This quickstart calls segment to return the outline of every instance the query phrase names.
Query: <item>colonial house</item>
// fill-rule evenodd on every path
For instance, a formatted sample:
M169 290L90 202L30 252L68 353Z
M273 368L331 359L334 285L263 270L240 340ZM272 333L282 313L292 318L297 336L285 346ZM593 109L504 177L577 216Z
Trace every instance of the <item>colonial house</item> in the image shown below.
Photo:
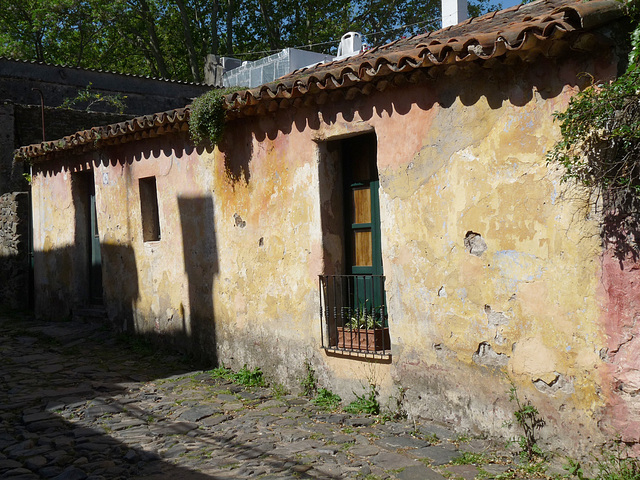
M512 434L504 425L514 410L507 393L511 384L537 407L546 423L540 434L556 446L576 452L619 434L627 443L640 439L639 352L640 270L632 260L615 258L601 243L599 218L591 213L580 190L561 181L562 171L547 162L547 154L560 136L553 114L564 109L573 95L592 81L611 81L625 65L626 53L620 45L628 27L619 1L541 0L475 18L442 30L407 38L334 62L298 70L271 83L226 96L226 134L218 145L195 145L188 136L189 107L83 131L57 141L23 147L19 153L32 164L37 315L61 318L86 305L103 304L107 317L122 330L159 337L229 367L259 366L277 381L296 385L308 360L324 385L347 399L372 382L380 389L382 403L403 388L408 413L448 422L472 431L505 436Z

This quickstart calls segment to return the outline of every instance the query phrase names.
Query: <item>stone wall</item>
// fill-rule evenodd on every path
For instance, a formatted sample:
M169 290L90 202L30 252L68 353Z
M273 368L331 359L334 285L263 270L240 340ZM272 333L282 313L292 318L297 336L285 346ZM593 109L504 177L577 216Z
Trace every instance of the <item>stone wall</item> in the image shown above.
M89 112L81 110L64 109L45 107L44 117L45 121L45 132L47 140L58 139L82 130L89 129L95 126L101 126L125 121L131 119L134 115L99 112ZM42 142L42 124L41 107L34 105L15 105L14 109L15 115L15 131L14 148L35 143Z
M0 279L0 305L15 308L27 305L29 296L29 244L28 240L29 236L28 228L29 222L29 201L27 192L16 192L0 195Z
M26 193L11 193L23 191L29 188L22 175L29 170L27 164L14 164L13 157L16 147L42 142L42 119L40 90L45 106L44 119L46 140L54 140L91 127L120 122L133 117L183 107L213 87L207 85L195 84L54 65L50 65L0 58L0 193L2 200L0 255L3 262L0 266L0 304L19 305L26 306L26 292L29 276L27 258L27 248L28 202ZM126 106L124 115L109 113L113 108L105 104L95 104L90 112L83 110L86 105L77 105L78 110L58 109L64 100L73 98L90 84L92 92L107 95L122 94Z
M200 84L190 84L181 82L75 68L43 64L0 58L0 101L7 100L21 104L40 105L40 94L32 89L36 88L42 91L45 105L56 107L61 105L66 98L75 98L79 91L91 84L92 91L106 95L122 94L126 96L126 113L137 115L141 115L183 107L196 97L211 89L211 86ZM101 110L104 106L97 104L93 110ZM113 111L105 107L104 111Z

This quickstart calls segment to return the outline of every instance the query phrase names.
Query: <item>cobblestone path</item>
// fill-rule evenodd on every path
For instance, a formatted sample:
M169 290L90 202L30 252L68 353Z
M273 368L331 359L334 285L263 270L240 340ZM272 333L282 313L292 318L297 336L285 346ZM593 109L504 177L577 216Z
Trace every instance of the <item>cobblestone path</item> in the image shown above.
M299 478L425 479L460 478L538 478L515 470L513 454L496 450L489 440L465 439L438 425L406 421L379 423L376 418L324 411L306 398L293 395L274 396L272 388L246 388L202 371L193 371L184 360L171 354L142 352L134 344L117 341L114 335L99 325L69 322L48 324L17 316L0 316L0 478L23 479L52 478L61 480L100 479L230 479L251 478L274 479ZM478 465L448 463L463 455Z

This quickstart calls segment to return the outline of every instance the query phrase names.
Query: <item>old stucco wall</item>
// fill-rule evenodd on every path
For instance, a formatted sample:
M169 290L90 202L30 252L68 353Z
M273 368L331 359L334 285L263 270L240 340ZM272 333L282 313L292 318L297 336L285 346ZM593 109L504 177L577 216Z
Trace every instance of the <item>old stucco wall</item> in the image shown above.
M406 387L410 413L450 421L474 431L506 436L514 433L503 427L515 408L507 401L510 381L539 408L548 425L542 433L550 442L578 451L602 437L598 424L608 413L604 392L610 388L600 353L607 343L602 327L601 248L597 222L586 214L580 193L561 184L560 173L547 165L545 156L558 136L552 113L564 107L577 87L577 72L590 71L598 78L609 78L616 71L609 65L576 60L555 63L543 59L532 68L460 72L453 83L445 79L356 100L348 107L327 105L316 112L281 113L276 118L237 121L227 139L232 148L223 146L216 162L216 196L222 222L217 233L230 250L221 257L221 272L237 270L237 275L221 282L215 296L221 319L219 334L220 357L234 364L264 365L280 379L295 377L305 357L314 359L325 381L346 398L370 377L381 385L383 401L399 386ZM326 244L336 240L321 230L319 176L327 173L322 146L324 141L371 130L377 134L384 266L387 282L392 348L391 363L374 363L329 356L319 350L316 275L329 268Z
M73 200L72 185L72 173L70 168L59 163L51 163L44 170L34 169L32 180L32 196L34 248L34 310L42 316L50 318L64 318L69 316L74 305L81 303L86 293L87 277L81 260L86 254L86 245L76 240L82 229L76 229L76 215L80 212ZM71 168L81 170L86 169L88 165L75 162Z
M156 335L231 367L260 366L275 380L295 386L306 359L312 360L323 384L348 399L370 378L380 385L383 403L400 386L407 388L407 408L411 414L449 421L477 432L510 436L503 423L513 415L507 392L511 378L522 396L532 400L547 421L543 436L575 452L602 436L597 422L610 420L613 405L620 423L630 407L611 389L613 369L620 377L629 361L623 349L611 350L620 324L610 321L609 304L617 298L601 282L624 283L602 259L597 222L584 211L580 193L560 183L560 173L547 166L545 155L558 136L551 113L564 107L577 88L577 73L586 71L601 79L615 72L608 62L575 58L557 63L542 59L534 64L465 70L415 86L391 89L349 102L231 122L224 142L215 150L195 149L184 135L131 143L68 159L39 173L34 181L36 259L40 312L48 300L81 302L86 293L77 257L86 253L74 224L78 217L73 199L72 170L88 165L95 183L103 267L104 299L109 317L121 328ZM322 216L341 187L325 180L334 168L327 141L373 130L377 137L383 257L392 345L391 358L378 362L326 354L321 348L317 275L332 269L341 247L335 231L323 231ZM156 177L161 233L160 241L143 242L138 179ZM616 370L602 353L608 346L622 365ZM619 315L620 322L630 324L629 316Z

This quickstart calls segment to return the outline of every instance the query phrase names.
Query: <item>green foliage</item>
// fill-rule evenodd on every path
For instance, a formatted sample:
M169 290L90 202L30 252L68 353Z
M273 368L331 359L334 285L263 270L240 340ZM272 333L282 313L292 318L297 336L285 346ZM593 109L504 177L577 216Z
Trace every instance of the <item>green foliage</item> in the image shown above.
M265 386L266 383L263 376L263 373L259 367L254 368L253 370L249 370L245 364L237 373L223 366L218 367L207 372L214 379L221 379L234 382L249 387L256 387Z
M326 410L335 410L340 405L341 399L339 396L324 388L319 388L316 397L311 401L316 405Z
M349 319L344 325L345 328L356 329L367 329L382 328L382 323L379 318L375 317L372 313L367 312L363 306L350 312Z
M640 239L640 225L637 214L640 210L640 110L640 27L637 23L637 2L629 2L630 8L629 13L637 24L630 37L629 65L625 73L611 83L596 83L591 78L591 85L573 97L566 111L553 114L560 125L561 138L548 154L548 160L563 167L563 180L576 182L586 188L589 193L593 207L604 214L601 234L606 244L614 246L617 257L622 258L630 254L638 258L637 244Z
M204 57L210 53L247 59L256 59L288 47L305 46L324 53L335 53L340 37L349 30L361 31L373 47L398 38L439 28L440 2L409 0L400 3L381 0L323 0L266 2L262 0L225 1L201 0L21 0L4 2L0 14L0 55L29 60L191 81L201 81ZM492 8L488 0L475 0L469 4L470 15L477 16Z
M578 480L587 480L587 477L584 476L584 472L579 462L572 459L568 459L568 464L563 467L567 472L569 476L578 478Z
M232 381L233 379L233 372L227 368L222 365L211 370L207 372L214 379L220 379Z
M284 385L280 383L277 383L271 386L271 393L274 398L279 399L289 394L289 393L288 389Z
M632 456L624 443L620 441L616 441L603 446L600 451L600 455L596 460L597 480L640 480L640 459ZM584 479L587 477L577 475L580 480Z
M233 375L233 379L238 383L245 386L252 387L259 387L265 385L265 381L263 377L263 373L259 367L254 368L253 370L249 370L245 364L242 369Z
M520 455L522 459L531 463L537 458L542 457L542 452L537 444L536 435L536 431L540 430L546 423L539 415L537 408L533 406L530 400L522 401L520 399L515 385L512 381L509 391L509 402L515 402L517 408L513 413L516 422L522 429L524 434L516 438L521 450Z
M112 108L115 113L124 113L126 106L124 100L128 97L121 94L107 95L91 91L92 83L90 83L83 89L78 91L77 97L69 98L65 98L60 108L72 108L78 105L83 105L86 111L91 111L93 106L99 104L105 104Z
M236 91L242 90L242 88L234 87L225 89L214 89L195 99L191 106L191 112L189 120L189 129L190 135L194 142L199 143L208 140L215 144L219 143L224 133L225 121L225 111L223 101L223 97Z
M455 458L451 461L452 464L457 465L482 465L487 463L487 459L485 455L481 453L465 452L462 455Z
M317 391L317 381L314 369L309 360L305 360L304 365L305 373L300 382L301 387L303 395L308 396L314 395Z
M347 413L358 414L362 413L366 414L377 415L380 413L380 405L378 401L378 394L377 387L374 383L370 383L368 391L361 395L356 394L356 399L347 405L344 409Z
M408 415L406 410L404 406L406 399L406 389L400 386L397 390L397 395L389 395L389 401L387 407L387 412L385 412L385 419L394 420L399 420L406 419Z

